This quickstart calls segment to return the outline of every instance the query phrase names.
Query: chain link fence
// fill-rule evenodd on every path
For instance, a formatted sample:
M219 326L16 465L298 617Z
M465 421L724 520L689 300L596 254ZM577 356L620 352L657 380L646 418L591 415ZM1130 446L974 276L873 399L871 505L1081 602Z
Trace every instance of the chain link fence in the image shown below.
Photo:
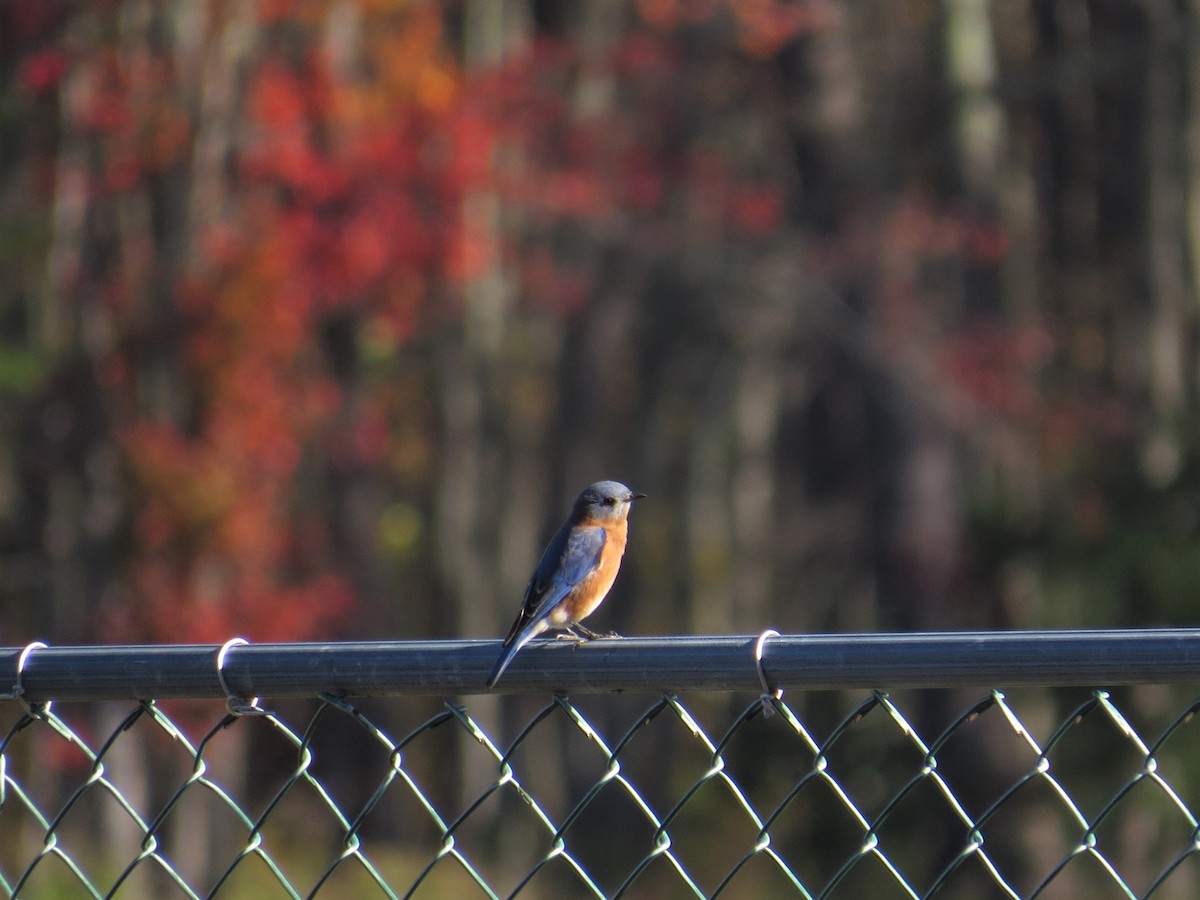
M578 648L548 642L522 655L496 693L480 693L495 642L249 647L29 648L0 651L0 675L13 685L0 713L0 897L483 897L1190 898L1200 895L1200 722L1200 635L1191 631L891 636L745 638L612 640ZM897 679L894 690L829 687L881 675L881 666ZM990 689L977 684L1006 666L1011 670ZM546 680L573 687L570 694L545 690ZM1065 666L1069 674L1046 680L1046 668Z

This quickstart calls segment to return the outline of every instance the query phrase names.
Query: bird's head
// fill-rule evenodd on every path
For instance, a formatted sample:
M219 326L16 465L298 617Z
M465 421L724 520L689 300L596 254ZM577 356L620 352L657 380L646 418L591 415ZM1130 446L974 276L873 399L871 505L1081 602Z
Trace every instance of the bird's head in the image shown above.
M632 501L645 496L616 481L602 481L593 484L584 489L575 502L574 511L575 516L581 519L589 519L603 521L615 521L627 517Z

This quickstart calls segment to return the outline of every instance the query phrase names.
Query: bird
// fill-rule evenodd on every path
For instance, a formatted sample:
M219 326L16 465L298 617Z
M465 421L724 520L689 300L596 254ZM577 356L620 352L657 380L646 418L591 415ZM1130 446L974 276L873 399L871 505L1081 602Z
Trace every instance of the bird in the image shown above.
M546 547L528 583L521 608L503 644L503 650L487 682L487 688L493 688L516 654L531 640L549 629L561 630L580 640L598 638L597 634L581 625L581 621L597 609L608 593L618 573L627 542L628 518L632 502L645 496L616 481L606 480L589 485L578 496L568 517Z

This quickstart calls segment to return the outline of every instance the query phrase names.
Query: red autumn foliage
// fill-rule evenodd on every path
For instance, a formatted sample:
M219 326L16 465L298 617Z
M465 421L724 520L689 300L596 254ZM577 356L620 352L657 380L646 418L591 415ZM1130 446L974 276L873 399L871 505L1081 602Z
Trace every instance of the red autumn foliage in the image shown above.
M191 398L185 416L135 417L122 428L121 445L141 495L128 578L133 609L110 619L112 636L178 640L222 640L236 632L258 640L295 640L327 633L355 606L354 588L331 554L328 529L318 512L302 508L299 486L319 466L377 465L388 452L388 424L380 405L359 402L344 437L335 422L343 418L345 398L319 342L322 327L335 315L371 321L394 342L410 338L419 326L429 295L425 286L458 271L464 240L459 233L456 210L462 193L485 169L475 158L487 152L489 134L452 102L458 76L445 55L436 15L418 9L405 17L378 15L377 49L403 45L406 55L374 57L379 77L361 81L337 74L319 52L300 53L289 62L267 56L248 79L244 145L238 155L230 213L197 234L197 263L178 279L174 298L183 326L179 360ZM144 122L131 123L132 108L119 93L94 95L85 116L86 125L115 136ZM107 190L130 190L148 167L142 152L109 163ZM113 387L138 394L137 363L115 353L106 366ZM291 10L260 6L265 22L281 21ZM404 70L389 82L387 67Z
M66 53L57 47L31 54L21 62L18 80L22 87L35 94L44 94L56 89L67 71L68 61Z
M977 325L962 331L947 341L940 360L941 377L947 386L961 390L975 403L986 410L1014 420L1028 421L1042 411L1042 400L1037 387L1039 372L1050 360L1054 347L1052 338L1041 328L1011 329L993 325Z

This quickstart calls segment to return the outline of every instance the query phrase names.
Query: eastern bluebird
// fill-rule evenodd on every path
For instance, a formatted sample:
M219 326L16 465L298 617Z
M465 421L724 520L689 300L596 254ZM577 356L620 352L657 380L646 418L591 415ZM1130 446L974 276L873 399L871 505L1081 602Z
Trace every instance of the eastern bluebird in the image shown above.
M504 649L486 684L492 688L517 653L532 639L550 629L571 630L576 628L589 639L599 636L578 624L599 606L614 583L626 545L628 516L631 502L644 496L615 481L601 481L586 487L576 500L570 515L547 546L527 586L522 607L504 642Z

